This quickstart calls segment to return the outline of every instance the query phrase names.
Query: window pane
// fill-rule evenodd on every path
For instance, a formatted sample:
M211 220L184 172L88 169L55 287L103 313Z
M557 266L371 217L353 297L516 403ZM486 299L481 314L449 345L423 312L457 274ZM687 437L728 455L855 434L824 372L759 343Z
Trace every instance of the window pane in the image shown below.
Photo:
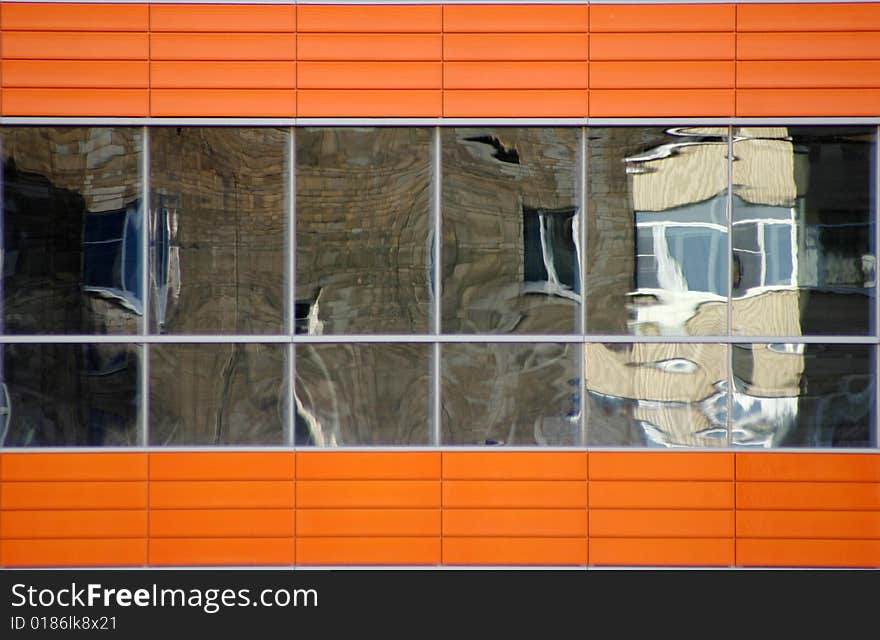
M151 445L279 445L285 443L286 403L286 345L278 344L158 344L150 345L150 418L149 439Z
M416 128L306 128L297 130L296 292L297 332L314 334L399 333L427 333L431 304L430 228L431 130Z
M579 362L582 345L548 343L536 344L443 344L441 350L442 386L442 445L463 445L576 446L582 443L580 421L580 399L581 391Z
M727 333L728 259L726 208L728 128L627 128L590 128L588 134L587 298L587 332L598 334L669 335L723 335Z
M140 128L24 127L3 127L0 132L3 162L2 193L2 252L3 256L1 333L11 334L139 334L143 306L141 240L144 230L140 171L143 145Z
M734 329L737 334L794 336L832 334L866 335L873 333L875 282L874 211L875 131L874 127L745 127L737 130L734 151L733 237L735 264L733 317ZM750 229L756 240L743 244L747 237L739 229Z
M442 261L443 333L573 333L579 331L580 277L580 218L577 207L579 129L546 128L542 129L502 128L481 129L449 128L442 131Z
M422 344L358 344L310 345L296 345L296 438L298 444L329 447L383 445L431 445L430 396L431 346Z
M236 334L275 334L284 332L285 252L287 208L287 167L289 131L271 128L185 128L161 127L151 129L151 183L152 193L151 262L153 289L151 317L152 329L161 333L192 334L213 333Z

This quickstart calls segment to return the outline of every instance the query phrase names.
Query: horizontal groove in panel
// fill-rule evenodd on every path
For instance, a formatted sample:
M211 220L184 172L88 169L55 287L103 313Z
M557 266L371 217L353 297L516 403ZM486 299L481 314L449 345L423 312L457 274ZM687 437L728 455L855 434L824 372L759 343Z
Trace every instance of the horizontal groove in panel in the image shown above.
M299 117L437 117L441 115L442 97L440 90L299 90L296 98Z
M655 89L633 90L612 90L590 89L590 117L712 117L732 116L734 111L734 91L730 89Z
M739 538L736 543L737 547L737 562L739 566L798 567L864 567L873 568L880 567L880 540L770 540Z
M147 455L142 453L30 453L26 454L4 453L3 458L3 465L0 471L0 481L98 481L121 480L141 480L147 478Z
M690 89L713 88L733 88L735 81L735 63L731 61L700 61L618 62L592 62L590 66L590 88L595 89Z
M65 539L63 540L6 540L0 541L2 552L3 565L7 567L63 567L144 566L147 561L147 539Z
M837 32L819 33L742 33L737 35L737 60L829 60L842 59L851 60L880 58L880 32Z
M379 537L373 538L325 537L308 538L298 537L296 541L297 564L302 565L435 565L440 563L440 538L404 537Z
M636 36L630 34L596 33L590 35L590 61L693 60L733 60L737 53L734 33L709 33L643 33Z
M149 95L148 89L76 89L54 88L50 89L8 88L3 90L1 112L6 116L64 116L125 117L144 117L148 115Z
M774 89L738 89L736 95L737 111L736 115L740 117L824 117L837 116L844 117L875 116L880 110L880 89L788 89L776 88Z
M585 538L443 538L443 564L448 565L504 565L583 566L587 564L587 542Z
M587 89L587 62L537 62L523 61L509 62L446 62L443 66L443 86L447 89Z
M585 480L587 476L587 454L572 452L443 452L443 479L470 480Z
M439 479L441 468L441 454L437 452L338 452L331 453L311 452L299 452L297 456L297 479L302 480L424 480Z
M147 61L119 61L29 60L4 60L2 82L5 87L111 88L147 88L149 84L149 67Z
M438 537L441 533L441 513L439 509L311 509L299 508L296 513L296 534L300 537L422 537L429 536Z
M59 3L14 3L4 2L0 22L3 30L31 30L126 31L146 31L149 27L149 8L147 4L133 4L121 3L117 4Z
M605 538L591 537L589 543L590 565L649 566L729 566L734 564L734 539L696 538Z
M833 3L769 4L742 4L738 6L737 27L738 31L853 31L880 30L880 3Z
M736 531L738 537L749 538L861 539L880 539L880 511L755 511L739 510L736 519Z
M830 483L808 482L755 482L737 481L736 486L736 509L777 510L880 510L880 483L850 483L836 482Z
M297 59L301 61L310 60L327 61L439 61L443 54L443 41L440 34L297 34Z
M440 508L440 481L324 481L298 480L296 486L296 504L299 509L312 508Z
M845 481L880 482L880 455L874 454L795 453L781 453L736 454L736 472L738 481Z
M443 57L445 61L581 61L587 61L588 37L586 33L533 33L473 34L452 34L446 33L443 37Z
M226 32L293 32L295 28L296 8L292 6L276 6L255 4L241 5L228 4L216 5L168 5L156 4L150 7L150 31L167 31L196 32L203 31Z
M299 62L297 73L297 84L299 88L307 89L441 89L443 77L442 63L438 62L395 62Z
M294 508L294 481L160 481L152 480L150 484L149 504L152 509L278 509Z
M587 508L587 491L586 482L570 481L458 481L451 480L443 482L443 508L529 508L542 509Z
M227 565L292 565L295 559L293 538L267 538L250 537L246 538L194 538L172 539L153 538L149 542L149 565L154 566Z
M734 486L732 482L676 481L595 481L591 480L589 484L589 501L590 509L701 509L716 510L733 509L734 501Z
M590 457L589 479L594 480L704 480L709 481L734 480L734 454L727 453L679 452L591 452Z
M2 537L9 539L70 538L144 538L147 534L147 510L120 510L106 511L88 510L60 511L7 511L2 513Z
M442 27L441 13L443 9L438 5L409 6L393 5L337 5L300 5L297 9L297 28L299 32L389 32L439 32Z
M4 59L48 59L71 60L146 60L149 56L149 36L145 33L88 33L66 32L3 32L2 51Z
M240 538L255 537L259 538L282 537L292 537L294 533L294 511L290 509L246 509L228 510L224 509L168 510L155 509L150 512L149 535L154 538L179 538L192 537L215 538Z
M732 4L724 5L701 4L687 5L661 5L640 4L636 5L591 5L590 10L590 31L595 32L615 32L634 33L649 32L734 31L736 23L736 6Z
M170 453L150 453L150 465L149 476L151 480L292 480L294 476L295 454L286 452L213 452L208 451L195 453L176 452Z
M448 507L443 510L443 536L463 537L587 537L587 515L584 509L455 509Z
M198 34L188 33L153 33L150 37L150 55L153 60L280 60L294 61L296 52L296 42L293 35L264 33L258 34L237 33L229 34L203 33Z
M737 86L743 88L851 88L862 87L869 88L880 87L880 60L854 60L824 61L811 60L807 61L741 61L737 63Z
M0 504L4 510L31 510L54 509L64 510L145 509L147 502L147 485L146 481L82 482L61 481L57 482L14 482L4 481L0 486Z
M180 88L185 89L212 88L294 89L296 77L296 64L292 62L270 61L155 61L150 64L150 74L151 86L157 88Z
M157 89L150 90L152 116L161 117L294 117L296 113L296 92L292 89Z
M590 512L589 533L590 537L609 538L619 537L632 538L636 537L721 538L730 538L734 537L735 523L733 510L645 510L603 509L593 508Z
M475 117L495 118L518 117L586 117L588 105L588 92L584 90L549 90L445 90L443 97L443 116L448 117Z
M588 28L588 6L544 5L525 5L507 4L505 5L445 5L443 13L443 28L445 32L474 32L478 33L509 32L586 32Z

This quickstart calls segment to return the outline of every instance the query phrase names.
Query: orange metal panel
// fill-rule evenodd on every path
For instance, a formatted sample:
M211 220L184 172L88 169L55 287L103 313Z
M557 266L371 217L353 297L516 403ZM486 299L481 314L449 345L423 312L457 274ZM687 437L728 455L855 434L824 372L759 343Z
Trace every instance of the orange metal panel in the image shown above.
M243 565L293 565L295 559L294 538L250 538L196 538L170 539L154 538L149 541L149 562L150 566Z
M155 510L150 511L149 533L152 538L172 538L201 537L205 538L290 537L294 536L294 511L290 509L235 509Z
M120 510L106 511L78 510L76 511L8 511L3 514L3 526L2 537L11 539L68 538L145 538L147 533L147 514L145 510Z
M817 567L880 567L880 541L876 540L762 540L761 539L737 539L737 563L742 566Z
M803 4L743 4L738 7L737 22L737 30L742 31L858 31L880 30L880 3L825 3L817 4L805 3Z
M52 89L8 88L3 91L1 112L7 116L72 116L143 117L148 115L148 89Z
M169 116L188 117L291 117L296 116L296 95L294 90L258 89L153 89L151 93L151 115L159 117Z
M732 482L670 481L595 481L591 480L589 484L589 503L591 510L604 508L613 509L712 509L717 510L732 509L734 504L734 486Z
M3 59L33 59L88 60L146 60L149 55L149 36L145 33L88 33L66 32L3 32L2 51Z
M737 52L734 33L711 32L709 33L642 33L637 35L609 33L593 34L590 39L590 61L608 60L634 61L645 60L733 60Z
M443 13L443 27L445 32L486 33L499 32L586 32L588 28L588 10L587 6L541 5L526 5L506 4L504 5L445 5Z
M379 61L405 61L440 60L443 52L443 42L440 34L298 34L297 39L297 48L298 60Z
M147 61L71 61L49 60L8 60L4 62L3 85L9 87L56 87L79 88L146 88L149 84L149 69Z
M587 476L587 454L580 452L523 452L500 451L496 452L443 452L443 479L472 480L585 480Z
M737 537L758 538L833 538L880 539L880 512L859 511L738 511L736 519Z
M775 89L771 90L757 89L739 89L736 94L736 116L748 117L776 116L783 117L816 116L875 116L880 110L880 89Z
M150 480L285 480L294 478L294 454L289 452L200 452L196 453L168 452L168 453L150 453Z
M298 454L297 478L301 480L428 480L440 478L441 453L428 452L326 452L302 452Z
M734 454L693 452L591 452L589 480L698 480L711 481L734 480Z
M442 7L438 5L432 6L387 6L345 5L338 6L302 5L297 7L298 32L329 32L348 33L371 32L387 33L402 32L440 32L442 26L441 17Z
M737 87L748 88L833 88L880 87L880 61L850 60L842 61L813 61L770 61L752 62L740 61L737 65Z
M587 534L587 512L581 509L458 509L446 508L443 512L443 536L496 537L578 537L585 538Z
M295 28L295 6L247 5L233 5L229 4L217 5L157 5L150 6L150 27L151 31L192 32L206 31L240 33L245 32L293 32Z
M719 5L696 4L692 5L659 5L640 4L636 5L591 5L590 22L590 32L621 32L626 33L663 32L734 31L736 22L736 5ZM636 41L633 46L639 46Z
M442 99L440 90L299 90L298 95L298 112L300 117L437 117L441 115Z
M147 482L14 482L4 481L0 486L0 502L5 510L29 510L58 509L62 510L145 509L147 500Z
M591 89L590 117L699 117L732 116L734 109L734 90L708 89L630 90L605 90Z
M310 481L298 480L296 488L296 508L440 508L440 481Z
M582 90L446 90L443 97L443 116L448 117L586 117L588 104L588 91Z
M591 509L589 536L602 538L625 537L625 538L652 537L703 538L707 537L734 538L734 512L730 510L657 510Z
M880 33L872 32L830 32L828 33L745 33L737 35L737 59L742 60L824 60L847 59L851 60L880 58Z
M347 537L386 537L403 536L408 537L441 536L441 517L439 509L301 509L296 512L296 527L297 537Z
M517 62L445 62L444 67L444 79L443 86L448 89L587 89L587 62L535 62L519 61Z
M91 481L134 480L147 479L147 455L140 453L7 453L4 457L0 480L7 481Z
M152 480L150 484L149 504L152 509L195 509L204 508L227 509L285 509L294 507L294 483L290 481L160 481Z
M298 87L306 89L440 89L442 85L442 66L440 62L300 62L297 77Z
M516 60L529 61L548 61L555 60L586 61L588 49L588 37L586 33L524 33L506 34L468 33L464 34L443 34L443 56L446 61L512 61Z
M736 486L736 509L781 510L880 510L880 483L851 483L835 482L829 483L807 482L753 482L737 481Z
M64 566L83 567L114 566L142 566L146 564L147 556L147 544L145 539L66 539L62 540L4 540L0 542L4 566L9 567L60 567Z
M286 60L291 61L295 60L296 39L291 35L282 34L216 33L151 33L150 38L150 55L153 60Z
M590 87L596 89L675 89L698 88L733 88L735 77L735 63L718 61L674 61L652 62L591 62L590 67Z
M29 3L25 4L3 3L2 30L115 31L147 31L149 23L148 4L105 4Z
M736 476L738 481L819 481L880 482L880 455L870 454L798 453L768 453L736 454Z
M646 566L729 566L734 564L734 539L696 538L597 538L591 537L589 541L589 556L591 565Z
M443 565L529 565L558 566L583 566L587 564L587 543L585 538L443 538Z
M157 61L150 64L151 85L156 88L216 88L291 89L295 88L296 72L296 64L292 62L266 61Z
M297 563L301 565L435 565L440 563L440 538L408 538L404 537L382 538L354 538L348 537L334 538L296 538Z
M568 481L443 481L443 508L563 508L586 508L587 492L586 482Z

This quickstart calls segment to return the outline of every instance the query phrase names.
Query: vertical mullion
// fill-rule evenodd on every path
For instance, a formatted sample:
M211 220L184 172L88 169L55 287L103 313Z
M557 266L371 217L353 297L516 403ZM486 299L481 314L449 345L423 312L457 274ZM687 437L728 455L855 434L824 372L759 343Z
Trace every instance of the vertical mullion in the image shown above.
M287 348L288 353L287 364L288 388L287 395L287 445L295 449L295 419L296 415L295 394L295 346L292 339L296 331L296 315L295 311L296 291L295 226L296 222L296 127L291 127L289 132L288 151L288 172L287 189L288 193L287 212L287 236L286 240L287 248L287 288L288 310L287 316L288 334L291 338Z
M151 302L150 289L152 263L150 259L150 241L152 230L150 163L150 128L145 125L142 129L142 159L141 163L142 219L141 255L142 269L141 280L142 302L142 318L141 335L147 337L150 333L150 315L149 311ZM141 427L140 434L141 446L149 446L149 378L150 374L149 357L149 344L145 341L141 347L140 385L141 389Z
M433 236L432 259L433 267L430 276L433 282L434 297L433 304L432 332L436 339L442 332L441 322L442 294L441 243L442 239L441 212L442 173L441 164L441 128L434 126L432 152L432 202ZM435 339L432 346L432 407L433 425L431 441L435 446L441 445L441 344Z
M873 330L874 346L875 380L875 400L873 426L874 447L880 447L880 405L880 294L880 282L878 282L878 268L880 264L878 253L880 249L880 125L875 127L874 172L872 189L873 205L874 243L873 253L875 261L874 268L874 292L875 302Z
M733 212L732 188L733 182L733 165L734 151L733 136L734 126L727 126L727 145L728 143L727 156L726 213L727 233L727 265L728 271L726 279L727 296L726 333L728 338L726 358L727 362L726 372L728 376L726 402L726 441L727 447L732 447L732 428L731 419L733 407L733 397L735 386L732 369L733 346L730 340L733 334L732 328L733 316L732 310L733 304L732 286L733 260L732 224Z
M579 384L578 388L580 415L580 440L579 444L584 448L587 444L587 424L586 369L585 365L586 351L586 336L588 328L586 306L587 302L586 285L587 271L586 267L587 215L587 191L589 162L587 152L587 127L580 127L580 161L578 169L579 205L578 238L580 246L579 264L580 292L580 331L582 338L580 346L579 363Z

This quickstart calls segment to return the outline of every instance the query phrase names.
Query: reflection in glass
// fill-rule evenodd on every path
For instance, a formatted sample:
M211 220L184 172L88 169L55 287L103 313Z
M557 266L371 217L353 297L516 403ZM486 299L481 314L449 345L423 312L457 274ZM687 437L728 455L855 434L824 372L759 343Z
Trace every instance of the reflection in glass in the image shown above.
M152 330L164 333L278 334L284 332L285 253L289 130L270 128L188 128L160 127L151 129L151 177L152 199L151 236Z
M143 305L141 243L144 230L141 187L142 136L140 128L24 127L4 127L0 129L3 164L2 187L2 276L0 332L11 334L139 334Z
M431 130L416 128L306 128L297 130L296 225L296 302L297 332L313 334L398 333L427 333L431 306L429 235L430 224Z
M279 445L285 443L286 401L286 344L150 344L150 415L149 440L151 445Z
M876 446L875 389L875 350L873 346L840 344L827 345L805 344L738 344L732 346L734 386L731 421L732 444L754 447L861 447Z
M430 398L430 380L431 346L422 344L301 344L296 346L296 440L298 444L326 447L384 445L426 445L431 443Z
M874 208L874 160L876 141L873 127L814 127L743 127L735 131L733 174L733 315L734 333L752 335L871 334L875 289Z
M592 128L588 130L587 303L587 330L594 334L676 335L723 335L727 333L728 251L726 207L728 128L681 127L665 129L628 127L624 128Z
M0 446L137 446L140 398L139 377L142 347L126 344L0 344L2 367L0 373Z
M727 389L728 346L723 344L667 343L602 344L595 343L585 345L585 374L587 394L587 442L589 446L636 447L728 447L727 413L728 395Z
M442 391L442 445L517 445L576 446L582 443L580 421L580 367L581 345L549 343L531 344L489 344L463 343L441 345Z
M449 128L442 130L442 328L444 333L573 333L579 330L581 287L579 272L581 251L579 235L580 217L578 210L579 132L577 128Z

